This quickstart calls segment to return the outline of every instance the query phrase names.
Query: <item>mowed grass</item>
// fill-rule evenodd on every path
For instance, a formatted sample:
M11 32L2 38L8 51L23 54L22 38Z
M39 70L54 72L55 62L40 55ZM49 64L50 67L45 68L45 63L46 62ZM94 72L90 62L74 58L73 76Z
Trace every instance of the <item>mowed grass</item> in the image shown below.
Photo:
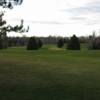
M24 47L10 48L6 49L8 50L0 50L0 100L100 100L100 51L87 50L75 51L70 51L62 49L58 49L54 46L44 46L41 50L35 51L27 51Z

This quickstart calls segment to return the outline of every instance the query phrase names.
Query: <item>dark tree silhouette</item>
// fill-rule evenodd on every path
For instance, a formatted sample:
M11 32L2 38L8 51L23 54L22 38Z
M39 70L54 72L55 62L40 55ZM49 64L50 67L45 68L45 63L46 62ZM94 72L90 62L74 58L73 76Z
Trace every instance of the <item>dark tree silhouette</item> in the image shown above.
M6 48L7 48L7 33L10 32L17 32L21 33L26 31L26 29L24 29L23 24L23 20L21 20L21 24L20 25L10 26L12 25L7 25L7 22L4 20L3 19L4 14L5 13L1 12L0 17L0 44L1 48L0 46L1 49Z
M8 8L12 9L14 5L21 5L23 1L24 0L0 0L0 6L2 6L4 8Z
M89 45L88 43L89 49L90 49L93 50L91 49L96 50L100 50L100 37L94 37L96 38L91 37L89 41ZM92 38L94 39L91 39Z
M0 14L0 49L7 48L7 41L8 43L7 38L7 33L10 32L17 32L21 33L26 31L27 33L29 31L29 27L26 29L23 28L23 20L21 20L21 24L19 25L14 26L8 25L7 26L7 22L4 20L3 19L4 14L2 11ZM17 5L21 5L23 1L24 0L0 0L0 6L4 8L8 8L11 9L15 6Z
M80 50L80 44L79 39L75 36L77 35L73 35L70 39L67 46L67 49L72 50Z
M38 42L37 38L33 37L30 37L27 45L27 50L38 50L39 48Z
M64 45L64 40L62 38L58 40L57 45L58 48L62 48Z
M41 39L38 39L38 44L40 49L43 45L43 43Z

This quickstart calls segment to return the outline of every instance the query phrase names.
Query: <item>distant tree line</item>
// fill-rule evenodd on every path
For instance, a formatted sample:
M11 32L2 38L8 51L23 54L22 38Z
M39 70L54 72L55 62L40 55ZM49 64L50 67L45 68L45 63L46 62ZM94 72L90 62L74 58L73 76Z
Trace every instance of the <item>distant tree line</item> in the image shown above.
M100 48L100 39L99 35L98 37L91 36L87 37L78 37L75 35L71 36L73 37L56 37L52 36L44 37L33 37L35 36L31 37L25 37L27 36L19 37L6 37L6 42L5 40L1 40L4 38L0 38L0 49L8 47L23 46L25 47L26 45L26 49L29 50L37 50L39 49L44 45L52 44L58 47L59 48L64 48L70 50L80 50L82 48L81 45L86 45L85 48L88 48L90 50L99 50ZM4 45L5 44L7 45Z
M31 37L7 37L7 46L11 47L16 46L26 46L28 51L30 49L36 50L35 49L37 50L43 46L44 45L52 44L57 46L59 48L65 48L69 50L80 50L81 48L82 43L84 46L85 44L87 48L91 50L93 49L96 50L100 49L100 39L99 35L98 37L91 36L87 37L78 37L75 35L71 36L73 37L52 37L54 36L50 37L52 36L44 37L33 37L35 36ZM0 46L1 48L2 41L0 41Z
M100 37L98 37L90 36L89 39L89 47L87 47L91 50L100 50Z
M8 47L21 46L26 46L27 44L28 38L26 37L9 37L7 38L8 42L8 44L7 42Z

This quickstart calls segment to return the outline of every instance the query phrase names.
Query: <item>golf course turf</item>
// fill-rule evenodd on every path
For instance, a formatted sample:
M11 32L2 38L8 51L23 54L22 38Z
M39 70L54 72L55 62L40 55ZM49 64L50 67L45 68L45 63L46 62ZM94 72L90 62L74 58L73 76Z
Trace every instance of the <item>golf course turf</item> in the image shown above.
M0 100L100 100L100 51L98 50L92 51L94 50L86 50L74 51L62 49L57 49L57 47L48 46L44 46L42 49L35 51L27 51L25 47L17 47L9 48L5 50L0 50Z

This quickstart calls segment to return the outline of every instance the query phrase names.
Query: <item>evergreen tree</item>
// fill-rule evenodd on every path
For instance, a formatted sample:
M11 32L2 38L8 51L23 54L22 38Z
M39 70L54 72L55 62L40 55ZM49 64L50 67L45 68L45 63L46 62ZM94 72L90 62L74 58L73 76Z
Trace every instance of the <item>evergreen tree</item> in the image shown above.
M58 40L57 45L58 48L62 48L64 45L64 40L62 38Z
M41 39L38 39L38 44L40 49L43 45L43 43Z
M38 40L34 37L30 37L28 41L27 48L27 50L38 50L39 49Z
M1 37L0 38L0 49L4 48L3 47L3 45Z
M67 49L72 50L80 50L80 44L79 39L75 36L77 35L73 35L70 39L67 46Z

